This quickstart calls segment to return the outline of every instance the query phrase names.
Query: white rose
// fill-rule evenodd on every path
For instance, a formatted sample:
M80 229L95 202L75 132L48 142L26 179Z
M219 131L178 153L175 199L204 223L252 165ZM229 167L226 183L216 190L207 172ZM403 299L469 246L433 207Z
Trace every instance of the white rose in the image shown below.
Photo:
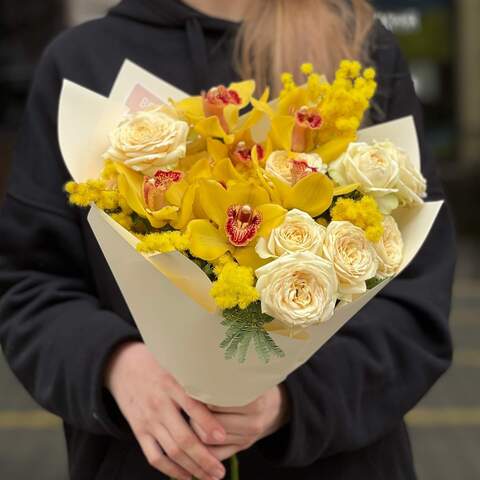
M422 204L423 200L426 196L427 183L422 174L412 163L406 152L400 149L398 151L398 157L400 170L399 183L398 182L399 196L401 205L407 205Z
M398 149L390 142L375 142L371 145L364 143L352 143L341 157L329 165L329 174L334 181L341 185L356 183L360 185L359 191L374 196L382 212L386 214L398 207L399 202L397 197L400 174L398 155Z
M172 108L165 105L161 105L132 114L122 121L110 135L111 146L103 157L122 162L126 165L149 176L153 176L159 169L174 169L177 165L179 159L186 155L186 145L189 128L187 123L178 119L176 113Z
M341 222L333 221L328 225L324 244L324 255L334 266L339 282L339 294L340 298L346 301L352 301L352 296L366 292L366 281L376 276L378 265L377 256L374 247L367 239L363 230L355 226L349 222L339 221Z
M290 328L304 327L328 321L333 315L337 299L337 279L332 264L326 260L310 252L297 252L297 253L285 255L256 271L256 275L258 279L256 287L260 294L263 312L282 322Z
M295 209L288 212L286 216L283 224L273 230L267 240L261 237L256 246L256 251L259 256L264 259L274 257L279 257L285 254L308 251L318 255L321 252L326 231L324 227L315 222L311 216L300 210Z
M303 163L305 165L303 175L310 173L317 172L326 173L327 167L323 162L320 156L316 154L296 153L294 157L291 157L287 151L274 151L269 156L266 162L265 169L267 173L289 185L292 186L299 180L299 175L295 167L295 162Z
M382 279L390 277L397 273L402 262L403 258L404 245L401 233L395 220L392 216L386 216L383 223L384 229L383 235L380 241L373 245L377 254L378 268L376 276Z

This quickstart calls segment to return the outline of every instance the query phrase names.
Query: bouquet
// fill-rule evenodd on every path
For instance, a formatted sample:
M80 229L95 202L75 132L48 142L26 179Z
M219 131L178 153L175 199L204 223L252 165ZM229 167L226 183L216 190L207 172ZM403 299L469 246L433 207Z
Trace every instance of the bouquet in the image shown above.
M282 381L309 358L412 260L427 236L442 202L425 202L426 182L421 173L418 143L412 117L361 130L362 120L376 91L375 70L351 61L342 62L331 84L308 64L301 66L306 82L297 86L291 73L282 75L283 89L278 99L270 102L268 89L256 99L253 80L213 88L192 98L127 61L119 74L108 99L65 80L60 102L59 135L61 150L74 180L65 186L72 204L90 208L89 222L144 339L162 366L172 373L190 395L206 403L224 406L245 405Z

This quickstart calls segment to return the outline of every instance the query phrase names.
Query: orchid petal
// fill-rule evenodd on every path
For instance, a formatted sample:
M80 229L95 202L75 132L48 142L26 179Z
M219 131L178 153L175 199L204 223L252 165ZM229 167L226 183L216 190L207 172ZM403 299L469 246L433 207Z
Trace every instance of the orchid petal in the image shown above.
M238 172L231 161L231 159L227 157L228 158L224 158L217 162L213 170L213 177L218 181L225 184L233 180L238 181L242 180L242 176Z
M213 221L219 228L225 224L228 207L232 204L229 200L226 189L218 182L213 180L205 180L200 185L198 190L200 205L205 214L208 219Z
M260 228L258 232L258 236L262 237L266 237L270 235L271 231L279 226L284 222L287 210L279 205L275 204L265 204L255 208L262 216L262 222Z
M234 131L238 125L239 123L239 106L230 104L225 107L225 108L223 112L224 117L227 124L230 132Z
M250 102L256 87L255 81L251 80L248 80L236 83L231 83L228 88L237 92L241 99L241 103L237 108L241 109L248 105Z
M269 89L267 88L259 100L252 98L251 101L253 108L249 113L242 117L243 121L240 127L241 130L249 130L262 120L265 115L269 118L272 118L274 114L273 110L268 103Z
M331 140L327 142L315 149L314 153L317 153L322 159L322 160L326 165L338 159L348 148L349 144L356 141L356 135L347 135L349 136L339 137Z
M217 162L227 157L228 157L228 147L222 142L218 140L211 138L207 138L207 150L210 155L215 162Z
M176 108L185 114L188 119L196 119L197 121L204 116L203 100L201 96L196 96L192 97L189 97L181 101L175 103Z
M270 262L267 260L261 259L256 252L254 246L246 246L248 247L236 248L233 254L238 263L242 266L250 267L254 270L260 268Z
M178 168L180 171L187 172L195 165L200 161L205 158L208 158L205 151L202 151L194 154L190 154L180 159L178 164Z
M181 182L172 183L168 189L165 194L165 198L168 204L175 206L180 207L184 196L188 188L188 183L184 180L179 181Z
M187 181L191 183L200 179L207 178L211 178L212 174L209 160L207 157L203 157L203 158L195 163L187 173Z
M281 200L278 202L285 206L287 199L291 193L292 187L288 183L273 175L269 175L269 179L273 185L273 189L277 198Z
M210 116L199 121L195 126L195 131L206 138L217 138L221 139L224 143L229 144L233 143L235 136L227 134L220 124L220 120L215 116Z
M295 119L291 116L279 116L272 119L271 132L271 136L274 144L279 150L283 150L290 151L292 146L292 137L295 124Z
M271 201L275 203L281 203L281 198L278 192L275 188L274 184L270 184L268 180L265 175L265 171L260 167L256 147L252 151L252 162L253 166L257 179L262 187L268 192Z
M291 209L297 208L309 214L313 217L319 216L327 210L332 203L334 186L332 181L326 175L319 173L313 173L302 179L292 187L285 201L286 208Z
M189 245L189 250L194 256L207 261L212 261L218 258L230 250L230 246L226 241L225 235L224 235L213 225L207 220L199 220L194 220L189 223L187 229L187 234L190 238Z
M259 186L245 182L237 182L231 184L227 189L229 204L228 206L233 205L249 205L253 208L269 202L270 198L267 191Z
M175 221L177 219L178 215L179 208L175 206L166 206L156 211L147 211L147 217L151 224L156 228L160 228L171 221ZM164 223L160 226L156 226L162 223ZM157 222L157 225L153 224Z
M146 212L144 203L142 197L144 176L141 174L127 167L122 163L116 162L115 165L116 169L119 174L118 179L118 186L120 194L127 202L127 203L132 210L141 216L145 216Z
M341 196L350 194L359 189L360 185L361 184L356 183L343 186L335 187L334 189L333 196Z
M192 220L194 203L196 198L196 193L199 185L190 185L186 191L182 199L181 208L177 218L172 222L172 226L176 229L183 231L187 225L191 218Z
M289 115L292 110L297 110L303 106L308 104L309 100L307 90L305 87L297 87L283 97L278 101L278 106L277 110L280 115Z

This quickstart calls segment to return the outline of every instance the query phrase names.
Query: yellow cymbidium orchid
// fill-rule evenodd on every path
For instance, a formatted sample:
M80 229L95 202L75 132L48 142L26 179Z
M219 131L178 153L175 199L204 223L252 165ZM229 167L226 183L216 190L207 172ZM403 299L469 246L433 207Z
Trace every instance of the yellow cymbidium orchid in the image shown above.
M267 174L268 179L271 181L283 207L289 210L294 209L298 209L307 213L313 217L316 217L324 213L332 204L334 193L334 184L330 178L324 174L319 172L309 174L297 182L292 186L277 178Z
M249 179L255 178L255 168L259 165L264 165L267 157L272 152L271 143L268 138L263 144L254 142L249 131L247 130L237 137L234 143L230 145L226 145L219 141L214 139L209 139L207 143L207 149L212 159L213 168L212 172L213 178L223 184L227 184L230 181L245 181Z
M180 172L162 172L170 178L160 190L155 184L155 177L149 178L138 172L127 167L122 163L116 162L115 166L118 173L118 187L120 194L124 198L131 209L141 217L147 219L153 228L161 228L168 224L179 230L183 230L191 219L193 214L193 206L196 194L197 184L189 184Z
M274 113L271 117L271 130L269 136L273 150L283 150L291 152L304 153L317 153L325 164L331 163L347 150L348 145L356 140L356 135L349 132L343 135L332 135L332 138L322 143L319 142L319 137L323 124L320 115L316 116L313 109L305 109L304 107L303 112L308 115L310 113L311 117L305 121L301 122L298 116L302 115L302 110L298 110L296 115L281 115ZM315 124L319 125L317 128Z
M282 223L287 212L282 206L270 203L269 194L262 188L250 182L230 183L226 189L219 182L212 180L205 180L198 186L198 199L207 218L191 220L187 228L187 233L190 239L189 249L192 254L207 261L214 261L229 251L241 265L257 268L264 263L255 251L256 240L261 237L268 237L271 231Z
M303 85L296 85L291 74L285 74L282 78L284 88L277 102L271 106L267 105L260 106L270 118L271 122L270 136L275 150L293 151L299 153L315 153L321 156L323 162L327 164L337 159L356 138L356 134L370 101L376 90L375 72L372 68L363 70L359 62L343 61L336 73L335 79L331 84L323 77L313 71L313 66L302 71L307 74L307 83Z
M190 97L175 104L176 108L183 113L196 132L206 138L216 138L221 139L224 143L229 144L233 142L235 137L231 132L238 126L240 111L250 103L253 94L255 90L255 83L252 79L237 83L233 83L226 87L222 85L214 87L207 92L199 96Z
M233 141L228 144L221 140L212 137L207 139L206 148L212 160L212 173L214 179L225 185L230 181L245 181L255 177L256 162L263 166L266 159L272 150L270 139L267 137L262 143L255 140L252 131L264 118L264 112L262 108L257 108L257 106L266 104L269 94L268 88L259 100L251 99L253 107L251 111L240 118L237 124L232 131Z

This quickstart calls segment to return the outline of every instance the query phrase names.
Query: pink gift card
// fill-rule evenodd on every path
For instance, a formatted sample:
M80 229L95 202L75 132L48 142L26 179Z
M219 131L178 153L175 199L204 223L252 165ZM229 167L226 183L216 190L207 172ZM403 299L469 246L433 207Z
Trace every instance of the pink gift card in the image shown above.
M147 108L152 105L158 105L164 103L157 97L138 83L133 89L127 100L126 104L128 107L131 113L135 113L141 110L145 110Z

